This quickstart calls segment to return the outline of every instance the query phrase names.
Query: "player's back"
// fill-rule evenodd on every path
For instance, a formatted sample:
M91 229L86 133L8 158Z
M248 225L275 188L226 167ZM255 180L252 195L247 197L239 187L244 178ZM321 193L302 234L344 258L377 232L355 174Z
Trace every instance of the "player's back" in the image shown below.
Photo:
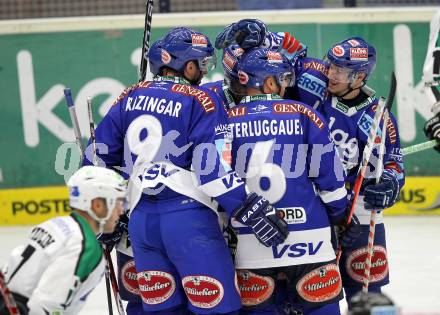
M315 192L313 180L310 176L312 168L329 167L333 169L333 165L326 165L327 160L323 159L320 165L311 165L312 144L322 145L321 132L325 137L326 127L321 117L313 109L302 103L294 101L278 99L272 100L258 100L259 97L266 98L266 94L253 97L246 97L255 100L228 111L230 129L233 137L232 151L235 170L241 177L245 178L250 189L265 196L275 206L290 213L288 209L302 212L303 219L296 222L295 229L305 229L328 226L328 220L325 208Z
M28 305L35 314L43 308L51 311L62 310L67 306L64 312L68 314L76 314L84 304L88 295L98 284L102 278L104 270L104 265L102 251L95 234L84 218L76 214L68 216L54 218L40 224L32 229L27 243L14 249L7 263L6 280L11 291L19 294L29 299Z
M108 154L98 155L103 159L107 166L121 165L127 174L131 174L133 165L142 161L146 169L143 175L143 182L155 180L159 177L166 177L171 174L168 167L154 163L165 162L184 169L190 170L193 160L193 152L198 145L202 144L215 145L215 128L222 124L226 124L226 113L214 92L202 87L189 85L184 79L160 77L151 82L141 82L125 90L101 122L96 131L97 140L108 145ZM177 198L176 204L180 204L181 199L189 199L159 183L149 194L142 194L142 199L153 201ZM219 163L217 159L205 159L201 167L212 171L200 177L201 184L218 175L218 169ZM218 138L224 135L218 132Z
M238 231L239 240L236 261L238 268L257 268L283 266L324 261L334 259L334 254L330 240L329 215L338 215L345 210L345 188L343 188L344 177L341 168L335 171L334 160L334 146L329 139L328 130L321 116L308 106L299 102L281 99L273 95L258 95L245 98L240 105L228 111L230 129L233 140L232 148L233 156L233 164L237 173L245 179L250 190L262 194L278 209L282 210L285 219L289 225L290 234L283 245L270 249L258 247L246 229L233 220L232 224ZM333 195L327 200L334 201L341 200L342 207L335 209L326 207L320 190ZM322 149L327 146L326 154ZM304 251L301 246L308 247Z

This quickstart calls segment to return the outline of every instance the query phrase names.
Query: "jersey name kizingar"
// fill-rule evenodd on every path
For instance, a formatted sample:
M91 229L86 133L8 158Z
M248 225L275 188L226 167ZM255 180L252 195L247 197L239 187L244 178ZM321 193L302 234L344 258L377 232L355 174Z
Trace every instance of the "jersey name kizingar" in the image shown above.
M179 113L183 105L179 102L174 102L173 100L169 100L162 98L156 98L149 96L139 95L134 98L132 97L128 97L126 102L125 111L131 111L138 110L154 112L161 114L168 115L174 117L179 117Z

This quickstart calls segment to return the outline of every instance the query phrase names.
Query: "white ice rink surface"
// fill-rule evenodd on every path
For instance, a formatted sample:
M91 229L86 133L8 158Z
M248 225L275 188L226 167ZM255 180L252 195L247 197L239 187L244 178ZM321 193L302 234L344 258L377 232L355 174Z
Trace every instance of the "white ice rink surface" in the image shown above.
M440 315L440 217L385 217L391 282L384 290L401 307L403 315ZM0 227L0 264L4 263L10 251L25 240L30 227ZM85 315L93 315L108 314L104 280L99 287L89 296L87 304L80 314ZM341 309L346 310L346 304L341 302ZM115 307L113 314L117 314Z

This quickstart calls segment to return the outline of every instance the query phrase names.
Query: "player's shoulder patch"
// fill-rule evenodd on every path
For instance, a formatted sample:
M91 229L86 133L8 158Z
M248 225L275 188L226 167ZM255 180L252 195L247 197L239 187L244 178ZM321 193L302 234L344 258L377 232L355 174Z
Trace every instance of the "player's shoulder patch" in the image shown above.
M143 82L139 82L130 86L125 89L124 90L113 103L112 106L116 105L117 103L123 99L131 92L139 88L148 88L151 84L153 82L149 81L141 81Z
M198 104L200 104L205 113L210 113L215 112L216 108L216 100L215 95L212 95L214 92L204 87L181 84L176 83L172 85L171 90L172 91L179 94L190 96L194 97Z
M272 113L277 114L301 114L306 116L310 120L321 130L325 127L324 121L318 113L310 107L302 103L293 101L287 101L283 102L277 102L272 104L273 108Z

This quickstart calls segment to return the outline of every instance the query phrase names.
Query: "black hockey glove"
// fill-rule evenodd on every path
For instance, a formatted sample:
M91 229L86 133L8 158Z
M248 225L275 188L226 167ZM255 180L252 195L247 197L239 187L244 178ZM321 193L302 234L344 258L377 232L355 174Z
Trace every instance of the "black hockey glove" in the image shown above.
M334 229L336 233L338 243L344 248L350 248L354 246L361 233L361 226L358 218L353 214L351 221L348 225L346 218L338 224L334 225Z
M424 130L426 137L432 140L436 139L439 143L433 148L439 152L440 152L440 116L440 112L439 112L425 123Z
M121 239L124 233L128 234L128 221L129 219L126 213L125 213L120 216L120 217L118 222L115 228L114 232L106 234L101 234L97 237L98 241L102 243L110 252L114 247Z
M288 234L288 225L279 215L280 211L275 209L265 198L260 196L255 193L250 193L242 205L233 215L237 221L244 225L251 227L254 234L261 243L267 247L279 245L284 242Z
M400 188L398 180L394 172L390 170L385 169L382 174L378 183L376 185L375 180L367 180L363 185L363 193L365 204L365 210L376 210L380 211L384 209L392 206L396 201L399 194Z
M217 35L215 43L215 47L218 49L222 49L226 47L235 42L243 49L247 49L260 46L264 43L266 36L267 29L265 24L261 21L257 19L244 19L229 25L221 32Z

